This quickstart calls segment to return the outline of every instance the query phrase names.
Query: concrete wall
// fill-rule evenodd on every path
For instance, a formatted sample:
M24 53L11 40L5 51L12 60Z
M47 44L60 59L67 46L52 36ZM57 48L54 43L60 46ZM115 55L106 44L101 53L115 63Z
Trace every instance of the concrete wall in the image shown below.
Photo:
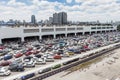
M117 26L74 26L76 25L72 26L63 26L55 27L57 26L47 27L40 27L42 26L36 27L22 27L24 26L12 28L13 27L1 27L0 30L0 44L1 42L2 44L1 39L10 38L14 38L19 37L23 40L21 41L24 41L24 37L35 36L39 36L41 40L41 37L44 35L54 35L54 39L56 35L59 34L63 34L67 35L69 33L75 33L75 34L79 32L82 32L84 34L86 32L90 32L91 33L93 31L97 32L98 31L104 31L117 30ZM29 30L30 29L34 31L34 29L39 29L39 32L32 32L32 31L28 33L24 33L24 30L27 29ZM106 29L102 29L102 28L102 27L113 27L113 28ZM91 27L97 27L95 28L100 27L101 29L92 29L91 29ZM46 29L47 31L42 32L42 29ZM62 31L61 28L64 29L62 28L66 29ZM50 31L49 30L49 29L54 29Z

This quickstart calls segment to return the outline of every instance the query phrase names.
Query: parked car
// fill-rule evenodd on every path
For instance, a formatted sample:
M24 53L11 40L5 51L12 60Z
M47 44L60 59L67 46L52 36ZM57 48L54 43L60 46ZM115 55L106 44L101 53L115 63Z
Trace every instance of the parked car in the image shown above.
M63 57L69 57L71 56L67 53L65 53L60 55Z
M12 58L14 56L12 54L8 54L4 56L4 60L8 60Z
M24 54L27 56L28 56L32 54L32 53L33 52L29 51Z
M0 67L0 76L7 76L11 74L10 70L8 70L8 69L4 67Z
M23 61L24 63L23 62L24 66L25 67L35 67L35 59L34 61L33 57L29 56L27 57L25 57Z
M75 52L69 51L65 54L74 55L74 53Z
M0 56L0 61L4 59L4 56Z
M23 64L15 62L14 62L10 64L8 69L12 71L24 71L24 67Z
M37 58L35 63L38 64L46 64L46 62L44 58Z
M0 56L3 56L8 53L5 51L1 51L0 54Z
M46 57L44 58L46 62L54 62L54 58L51 56Z
M36 75L34 74L36 73L32 73L25 75L21 77L21 80L26 80Z
M41 58L42 54L37 54L36 53L35 58Z
M58 64L54 66L53 65L52 69L60 68L61 66L61 64Z
M79 50L74 50L74 53L77 54L81 54L81 51Z
M33 54L37 54L41 51L36 50L33 50L32 52Z
M55 56L54 54L54 59L61 59L62 57L60 55L56 54Z
M16 58L18 58L24 55L22 53L18 53L13 56Z
M1 63L0 61L0 66L7 66L12 62L10 61L2 61Z
M51 67L43 69L42 69L37 72L40 74L44 73L50 71L51 71Z
M13 61L19 63L23 63L23 62L21 58L17 58Z

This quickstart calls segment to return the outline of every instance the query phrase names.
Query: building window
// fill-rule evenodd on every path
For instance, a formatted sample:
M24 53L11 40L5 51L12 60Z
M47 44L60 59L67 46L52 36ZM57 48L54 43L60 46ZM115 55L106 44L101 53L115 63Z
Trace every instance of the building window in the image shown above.
M56 31L65 31L65 28L56 28Z
M53 29L42 29L42 32L53 32L55 30Z
M101 27L97 27L97 29L101 29Z
M83 30L83 28L77 28L77 30Z
M106 29L106 27L102 27L102 29Z
M24 29L24 33L34 33L39 32L39 29Z
M67 28L68 32L69 31L75 30L75 28Z
M96 27L91 27L91 29L96 29Z
M113 29L113 27L110 28Z

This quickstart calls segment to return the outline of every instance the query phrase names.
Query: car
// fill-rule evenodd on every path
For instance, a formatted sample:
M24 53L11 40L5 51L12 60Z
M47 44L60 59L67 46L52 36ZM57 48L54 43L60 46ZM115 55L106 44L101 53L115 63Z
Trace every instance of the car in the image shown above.
M83 48L79 50L82 52L86 52L86 49Z
M46 62L44 58L37 58L35 64L46 64Z
M22 53L18 53L13 56L16 58L18 58L24 55Z
M36 50L35 51L34 49L33 54L37 54L41 51Z
M14 58L16 59L12 62L23 63L22 58Z
M70 51L68 51L67 54L72 55L74 55L74 52Z
M74 50L74 53L77 54L81 54L81 51L79 50Z
M4 67L0 67L0 76L7 76L11 74L10 70L8 70L8 69Z
M35 67L35 59L34 61L33 57L29 56L27 57L25 57L23 61L24 63L23 62L24 67Z
M61 59L63 57L59 56L61 55L55 54L53 58L56 59Z
M37 72L40 74L51 71L51 67L47 67L49 68L42 69Z
M0 49L3 49L1 50L5 49L5 46L0 46Z
M28 48L27 49L28 52L32 50L34 48L30 47Z
M37 54L33 57L37 58L41 58L42 54Z
M7 66L12 62L10 61L1 61L0 64L0 66Z
M60 55L63 57L70 57L70 55L66 53Z
M8 54L4 56L4 60L8 60L12 58L14 56L12 54Z
M54 60L53 56L46 56L48 57L44 57L45 61L48 62L54 62Z
M24 71L24 67L23 64L15 62L14 62L10 64L8 69L12 71Z
M35 77L35 73L32 73L22 76L20 80L26 80L33 77L34 75Z
M25 54L25 56L28 56L32 54L32 52L31 51L27 51Z
M0 56L0 61L4 59L4 56Z
M61 64L56 64L58 65L54 65L52 68L52 69L56 69L61 67Z
M7 54L7 52L5 51L1 51L0 54L0 56L3 56Z

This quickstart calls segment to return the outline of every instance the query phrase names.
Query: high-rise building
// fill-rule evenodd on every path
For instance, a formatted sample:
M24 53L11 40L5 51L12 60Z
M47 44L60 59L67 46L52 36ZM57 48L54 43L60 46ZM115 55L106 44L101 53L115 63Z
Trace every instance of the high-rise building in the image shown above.
M52 24L53 22L53 17L49 17L49 24Z
M63 12L59 12L61 13L58 13L59 19L60 20L58 20L60 25L65 24L67 24L67 13Z
M59 12L61 13L54 13L53 16L53 24L64 25L62 24L67 24L67 13L63 12Z
M53 24L59 24L58 19L58 13L54 13L53 16Z
M34 23L35 25L36 21L35 15L32 15L31 18L31 23Z

